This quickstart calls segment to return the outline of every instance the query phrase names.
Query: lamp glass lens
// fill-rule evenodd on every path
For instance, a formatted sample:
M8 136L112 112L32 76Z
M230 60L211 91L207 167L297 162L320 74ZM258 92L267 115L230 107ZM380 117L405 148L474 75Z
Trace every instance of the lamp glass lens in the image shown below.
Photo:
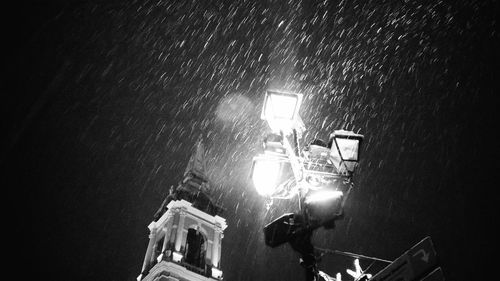
M256 161L253 168L252 179L255 187L258 193L263 196L268 196L272 195L275 191L277 187L277 180L279 176L280 172L281 163L273 160L259 159L261 160Z
M348 161L358 161L358 156L359 140L355 139L354 139L337 138L336 140L343 160Z
M268 97L266 107L266 114L267 118L278 119L293 120L295 116L296 108L298 100L297 96L289 95L270 94Z

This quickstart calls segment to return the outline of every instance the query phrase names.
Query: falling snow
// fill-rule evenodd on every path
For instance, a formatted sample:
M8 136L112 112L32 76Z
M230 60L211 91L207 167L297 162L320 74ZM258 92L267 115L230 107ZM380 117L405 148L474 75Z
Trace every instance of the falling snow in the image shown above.
M361 165L355 178L356 189L347 206L347 217L333 230L320 230L312 239L317 246L394 259L425 236L432 235L449 280L460 280L459 240L449 241L447 231L463 232L466 194L458 178L468 166L461 161L465 134L478 124L470 120L481 93L490 89L480 87L479 73L488 82L486 46L498 36L491 1L392 1L160 1L71 1L43 24L25 48L44 51L27 72L33 82L31 101L36 105L17 112L20 121L13 121L10 131L14 141L7 149L23 147L18 160L22 176L16 180L27 189L40 218L35 224L33 236L40 238L35 251L54 251L61 274L73 274L75 280L134 280L139 273L147 244L147 226L171 186L179 181L198 137L203 136L207 149L208 173L214 198L224 206L228 225L223 242L222 267L226 280L303 280L298 257L288 246L270 250L263 242L262 227L273 219L296 208L296 202L275 202L268 211L263 200L257 195L249 179L252 157L258 153L268 128L260 116L265 89L272 88L303 93L305 98L300 114L307 128L302 143L318 138L325 139L335 129L351 130L365 135ZM332 277L350 267L353 261L342 257L325 257L318 266ZM375 264L371 269L380 270L383 265ZM20 62L29 65L28 57Z

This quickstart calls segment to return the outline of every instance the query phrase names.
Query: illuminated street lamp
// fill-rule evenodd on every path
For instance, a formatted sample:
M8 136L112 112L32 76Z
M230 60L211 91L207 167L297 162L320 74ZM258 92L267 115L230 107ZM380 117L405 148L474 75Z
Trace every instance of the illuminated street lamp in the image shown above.
M299 111L303 95L273 90L267 90L261 117L266 120L273 133L267 135L263 144L264 152L253 159L251 176L257 192L269 200L278 199L291 199L298 195L299 212L283 214L264 227L265 245L274 248L286 243L302 256L300 264L305 268L306 281L333 280L339 281L341 277L339 272L335 279L317 269L315 251L319 251L320 255L333 254L355 258L354 262L355 270L348 269L347 273L358 281L372 280L372 276L361 269L358 259L364 259L392 264L374 276L373 280L384 280L389 276L404 276L408 280L436 266L435 262L427 263L428 253L434 253L430 239L424 239L397 260L393 261L335 250L315 248L310 241L313 233L317 228L333 229L337 220L342 218L345 203L354 185L352 179L360 159L360 147L364 137L351 131L337 130L330 134L328 143L319 140L315 140L302 148L299 142L305 128L299 115ZM412 267L413 263L407 263L409 253L422 253L426 266L418 262L418 267ZM427 275L437 278L442 278L439 267ZM393 268L401 268L402 263L411 269L400 271Z
M256 189L259 194L271 200L276 199L291 199L297 195L299 199L299 213L284 214L279 218L265 226L264 231L266 244L271 247L276 247L284 243L289 243L293 249L301 254L301 263L306 269L306 280L314 280L318 274L314 252L314 248L311 243L312 232L319 227L333 228L335 221L343 216L343 208L346 200L353 186L352 178L359 161L359 149L364 136L350 131L336 130L330 136L328 144L316 140L303 148L299 146L299 141L305 128L299 115L299 111L303 98L302 94L292 93L274 90L267 90L265 96L261 118L266 120L273 133L268 135L264 141L264 153L254 157L253 162L251 176ZM286 180L282 180L286 169L291 170L293 176Z

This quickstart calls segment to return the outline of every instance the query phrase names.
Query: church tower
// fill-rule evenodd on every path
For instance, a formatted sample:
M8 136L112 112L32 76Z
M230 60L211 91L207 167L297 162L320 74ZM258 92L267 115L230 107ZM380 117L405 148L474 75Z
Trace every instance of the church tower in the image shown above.
M209 181L205 173L206 168L204 147L200 137L196 144L196 148L188 163L183 179L176 187L171 187L169 193L156 213L153 220L149 225L149 240L141 272L137 279L139 281L213 281L222 280L223 274L220 266L221 250L221 241L223 237L223 232L227 226L225 219L219 216L222 211L221 207L215 204L210 195L210 188Z

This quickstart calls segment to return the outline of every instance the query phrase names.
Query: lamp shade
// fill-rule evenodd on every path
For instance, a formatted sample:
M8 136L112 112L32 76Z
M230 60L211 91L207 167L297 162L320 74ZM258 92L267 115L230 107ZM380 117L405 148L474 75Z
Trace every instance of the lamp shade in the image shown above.
M359 151L361 143L364 137L363 135L357 134L351 131L340 130L336 130L331 134L330 139L330 158L334 165L340 173L352 174L355 170L358 164L359 160Z
M297 120L299 111L303 98L302 94L284 92L273 90L267 90L266 93L262 113L261 118L267 121L271 128L276 131L281 130L288 130L293 127Z

